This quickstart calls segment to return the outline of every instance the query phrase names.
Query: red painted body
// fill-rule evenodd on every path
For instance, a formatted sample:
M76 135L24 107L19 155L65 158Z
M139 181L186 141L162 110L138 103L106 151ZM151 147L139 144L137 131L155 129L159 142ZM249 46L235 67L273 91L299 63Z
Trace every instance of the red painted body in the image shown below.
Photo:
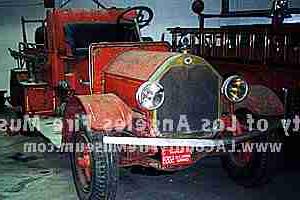
M45 116L64 117L62 136L62 142L71 142L76 130L76 121L83 115L87 116L87 125L94 134L111 134L119 136L129 134L136 137L158 137L158 133L153 126L155 122L156 112L145 110L137 106L136 94L139 87L155 75L160 70L167 70L171 67L178 65L183 66L186 58L190 58L195 65L202 65L212 72L211 66L204 60L188 54L179 54L171 51L170 45L166 42L105 42L89 44L88 54L84 56L78 56L74 54L73 50L67 41L65 25L76 23L103 23L116 24L118 16L125 10L113 8L106 10L70 10L54 9L47 12L44 44L42 48L24 43L23 57L32 61L36 58L42 58L46 61L38 66L41 73L35 73L36 79L30 80L30 70L20 70L13 70L12 77L12 101L14 106L20 106L23 115L28 114L40 114ZM154 147L145 152L136 151L123 153L119 164L123 166L136 165L150 166L165 170L175 170L187 167L208 154L193 154L189 152L181 153L170 151L166 149L162 150ZM141 119L147 128L141 130L134 122ZM176 165L170 165L166 159L172 159L176 157ZM66 80L68 87L67 96L63 86ZM163 156L161 160L150 158L155 155ZM217 72L213 72L218 78L218 83L221 78ZM87 162L79 162L83 166L88 166ZM63 115L56 110L63 109ZM167 62L172 59L172 64Z
M93 84L92 89L93 93L104 93L104 86L103 82L104 78L103 76L106 75L106 78L109 79L115 74L113 71L116 65L117 60L120 55L127 51L137 50L150 51L157 51L166 52L170 51L170 47L168 43L160 42L155 42L151 43L128 43L100 44L96 44L91 46L90 55L91 53L91 66L93 69ZM132 77L128 78L137 81L142 81L146 79L140 79ZM146 63L139 63L144 65L142 66L148 66L148 69L152 69L152 66L149 67L149 63L145 64ZM120 77L124 77L121 71L118 76ZM108 66L113 61L113 66L108 67ZM130 66L129 70L130 69L135 69L134 67ZM142 68L138 73L143 73ZM96 73L99 71L104 73ZM133 63L128 64L131 65ZM142 58L137 58L140 59ZM126 69L127 72L127 68Z
M64 32L64 26L71 23L90 22L99 22L116 23L117 17L125 10L119 9L111 9L107 11L103 10L70 10L59 10L53 10L48 12L46 17L47 27L47 32L48 36L47 39L49 52L48 57L48 63L51 67L49 68L48 75L48 81L51 86L56 86L60 80L64 80L64 72L65 64L68 63L73 66L77 82L76 85L76 90L78 94L88 94L88 88L81 86L78 81L79 79L88 80L88 59L77 60L73 58L70 47L66 44L66 40Z
M138 107L136 103L135 95L140 85L149 79L149 78L166 59L169 58L172 53L162 53L155 51L142 51L137 49L134 51L127 51L122 54L115 59L108 67L103 70L104 89L103 92L106 93L113 93L119 96L130 106L137 109ZM149 59L144 59L146 57Z
M41 48L34 45L30 45L24 40L24 48L19 50L27 60L27 64L35 58L42 58L47 61L38 66L42 72L34 74L37 80L30 80L30 69L14 69L12 75L11 81L12 89L11 91L12 103L15 107L20 107L23 115L28 114L32 115L37 114L44 116L57 116L56 110L65 102L60 97L59 87L60 81L67 81L73 96L68 98L67 106L64 112L63 142L71 142L74 131L77 127L75 125L78 116L83 114L88 116L88 123L91 129L95 133L102 133L117 129L120 132L125 129L132 130L136 136L149 137L155 137L148 131L140 131L132 126L132 120L139 118L145 118L146 123L150 124L150 120L152 117L152 112L142 111L140 115L133 110L138 108L135 98L135 94L139 86L144 82L174 53L170 53L171 48L169 44L165 42L116 42L110 43L106 42L102 43L91 44L89 50L89 56L79 57L74 55L70 45L66 41L66 34L64 28L67 24L80 23L104 23L115 24L119 15L126 10L113 8L106 10L94 10L56 9L48 10L45 22L44 44ZM138 163L150 164L154 161L147 161L143 159L158 152L155 148L148 152L142 153L138 152L130 153L124 153L120 162L123 165L133 164L132 160ZM74 124L70 123L72 120Z
M32 89L27 88L28 84L20 83L23 81L25 82L29 80L29 70L23 69L25 70L14 69L12 72L11 84L12 88L11 93L12 102L13 106L22 108L23 114L42 114L55 115L55 110L60 104L57 92L57 88L60 81L66 80L76 95L85 95L90 94L90 87L86 84L81 83L81 81L87 81L89 78L88 70L89 62L88 56L81 58L75 57L72 53L71 48L66 41L64 26L68 24L77 23L116 23L117 17L125 10L113 8L106 10L62 9L58 9L48 10L45 21L46 26L44 36L44 43L41 48L25 42L21 45L25 47L19 51L23 54L22 58L28 62L37 58L42 58L47 61L39 66L41 73L39 74L35 74L39 80L37 81L31 81L30 88ZM41 87L46 91L46 95L41 96L38 91ZM35 105L31 106L29 100L34 99ZM125 51L122 47L120 51ZM47 104L43 103L48 100ZM28 89L32 92L27 92ZM49 99L54 99L50 101Z
M72 97L68 102L68 106L65 112L64 120L63 141L67 142L71 142L72 135L77 127L76 126L75 120L79 119L79 115L86 117L87 127L91 128L91 130L98 132L100 135L103 131L107 133L113 130L123 130L128 127L132 125L132 111L120 98L115 95L111 94L104 94L102 95L96 95L76 96ZM71 124L68 120L75 122Z
M300 23L292 23L290 24L283 24L275 31L270 24L250 25L226 26L218 28L204 28L200 34L200 28L173 28L169 29L173 37L173 43L172 48L175 52L181 48L179 42L182 37L191 36L193 42L201 33L203 38L204 42L200 44L191 43L188 47L188 51L199 56L203 57L207 60L225 77L234 74L240 74L248 81L253 88L248 99L236 108L245 108L256 114L271 116L294 115L300 113L297 99L299 94L299 80L300 73L299 68L300 64L299 59L299 49L298 36L300 32ZM284 89L286 89L287 94L285 94ZM284 95L288 95L286 100Z

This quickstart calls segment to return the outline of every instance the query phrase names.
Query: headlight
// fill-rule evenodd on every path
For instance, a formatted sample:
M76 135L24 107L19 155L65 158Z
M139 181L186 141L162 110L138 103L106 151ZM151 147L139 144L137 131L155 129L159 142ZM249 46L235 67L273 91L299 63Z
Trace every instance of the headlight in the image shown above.
M241 77L237 75L234 75L225 80L225 81L222 87L222 92L230 101L234 103L238 103L242 101L247 97L249 90L249 86L247 82Z
M142 84L138 90L136 94L136 99L138 103L141 107L146 109L149 110L154 110L158 108L163 104L164 100L164 90L162 85L161 85L157 82L147 82L143 84Z

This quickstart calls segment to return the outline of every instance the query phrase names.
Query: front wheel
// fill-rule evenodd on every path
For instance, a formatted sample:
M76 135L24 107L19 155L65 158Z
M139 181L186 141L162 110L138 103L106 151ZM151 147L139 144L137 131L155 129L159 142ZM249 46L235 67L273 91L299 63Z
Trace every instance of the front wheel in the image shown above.
M99 133L91 133L87 131L80 131L75 134L73 139L74 145L73 151L70 156L72 171L73 176L78 196L80 200L114 200L116 196L118 177L118 163L117 154L114 148L105 148L103 145L103 135Z
M277 159L277 153L273 152L269 148L264 152L259 152L254 148L252 152L245 152L244 153L242 149L238 149L237 152L231 153L221 158L222 164L223 167L228 174L230 178L240 185L247 187L253 187L261 185L267 183L270 179L274 172L275 167ZM269 135L259 141L254 144L259 144L274 143L275 141L269 137L273 133L269 133ZM246 146L250 146L252 144L247 142L242 145Z

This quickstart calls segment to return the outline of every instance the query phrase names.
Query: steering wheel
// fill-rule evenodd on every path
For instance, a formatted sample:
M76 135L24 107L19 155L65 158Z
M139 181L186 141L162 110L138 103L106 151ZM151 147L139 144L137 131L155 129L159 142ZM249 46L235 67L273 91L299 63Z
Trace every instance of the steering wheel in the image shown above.
M122 22L124 22L137 23L140 29L141 29L149 25L153 18L154 17L154 13L151 8L143 6L139 6L137 7L133 7L126 10L121 14L119 16L117 20L117 22L118 24Z

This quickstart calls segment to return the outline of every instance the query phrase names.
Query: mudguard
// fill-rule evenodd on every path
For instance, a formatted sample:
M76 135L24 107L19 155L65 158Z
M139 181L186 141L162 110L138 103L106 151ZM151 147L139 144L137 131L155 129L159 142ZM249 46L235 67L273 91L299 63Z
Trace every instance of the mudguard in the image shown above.
M250 111L254 114L256 114L266 116L280 116L284 114L284 106L283 104L277 95L270 89L262 85L252 85L250 91L249 96L242 102L238 104L235 106L235 110L242 109L246 109Z
M132 112L131 108L126 105L119 97L113 94L103 94L101 95L95 95L75 96L70 99L67 105L64 116L63 135L63 142L70 142L73 134L78 128L78 120L82 120L83 117L86 121L86 125L91 129L93 133L109 133L115 130L119 132L132 125Z

